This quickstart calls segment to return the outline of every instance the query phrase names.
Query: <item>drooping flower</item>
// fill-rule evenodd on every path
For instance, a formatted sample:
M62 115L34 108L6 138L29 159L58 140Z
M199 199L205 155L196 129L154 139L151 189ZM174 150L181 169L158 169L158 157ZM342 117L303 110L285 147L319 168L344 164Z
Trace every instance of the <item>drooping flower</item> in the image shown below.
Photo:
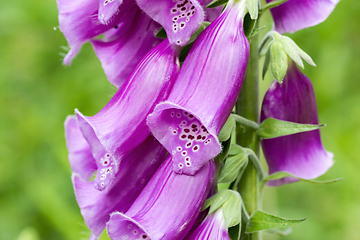
M209 214L201 224L188 235L185 239L186 240L230 240L228 233L228 231L225 220L223 215L222 208L220 208L214 212Z
M326 19L331 13L335 7L339 0L288 0L288 1L276 7L271 9L272 15L274 19L275 25L275 30L282 34L288 32L292 33L298 30L309 27L314 26L326 20ZM268 3L275 0L267 0Z
M121 170L115 176L113 185L105 191L99 191L95 189L93 184L89 179L96 169L96 165L95 160L92 156L90 145L85 140L77 124L77 120L74 116L70 116L65 120L66 140L69 152L69 161L73 172L72 179L75 195L85 222L92 232L91 239L98 239L106 224L110 218L110 213L115 211L126 212L145 186L152 175L165 158L167 153L165 149L151 135L133 151L123 159Z
M136 0L140 8L153 19L157 22L162 25L166 32L170 43L175 44L180 46L184 46L189 40L191 36L200 25L204 19L204 12L201 6L197 0Z
M123 239L149 239L154 240L159 239L170 240L183 239L190 230L195 221L210 190L215 169L214 162L209 160L194 176L176 174L172 169L171 156L168 156L167 160L160 166L136 200L126 213L116 212L112 214L110 220L107 224L107 229L109 236L112 240Z
M126 23L124 23L117 29L111 30L105 33L103 40L95 39L90 41L94 49L97 56L102 64L102 67L109 81L118 88L122 85L139 62L152 48L161 42L160 38L155 37L155 35L162 27L154 21L137 7L134 7L134 9L128 17Z
M221 149L217 136L232 110L240 91L244 79L248 61L249 51L249 44L243 32L243 18L245 14L245 1L235 2L230 0L225 10L209 27L202 32L194 43L180 70L179 75L172 89L166 102L159 104L148 118L148 124L153 134L165 147L173 157L174 171L187 174L194 174L208 161L217 155Z
M299 133L287 136L284 136L271 139L264 139L261 143L264 154L269 167L269 174L280 171L286 171L297 177L308 179L313 179L325 173L333 165L333 154L326 151L321 143L320 130L314 130L312 131ZM281 120L305 124L319 124L314 90L311 82L299 69L293 61L289 66L282 84L274 80L264 97L261 113L261 122L269 117ZM296 181L296 178L284 178L279 180L275 180L268 182L269 185L276 186Z
M172 86L177 74L179 66L178 60L179 48L170 44L166 39L164 41L152 49L142 60L134 70L125 84L118 91L106 106L98 113L92 117L83 116L77 109L76 113L81 131L91 147L98 169L96 177L94 181L95 187L99 190L103 190L110 184L117 171L122 158L130 152L150 135L150 131L146 125L146 117L154 109L155 105L166 98ZM110 173L104 177L100 173L102 169L109 169L109 166L104 167L103 162L105 159L110 162Z

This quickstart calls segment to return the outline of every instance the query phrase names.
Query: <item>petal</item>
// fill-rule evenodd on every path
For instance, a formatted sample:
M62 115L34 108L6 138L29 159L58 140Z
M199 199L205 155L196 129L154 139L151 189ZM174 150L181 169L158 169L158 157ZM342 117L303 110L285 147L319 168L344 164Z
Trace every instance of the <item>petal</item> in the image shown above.
M98 40L92 40L91 43L92 44L97 56L101 62L108 80L118 88L125 82L134 68L147 53L156 45L161 42L161 39L154 36L154 33L160 30L161 26L155 22L138 8L133 13L134 17L130 18L125 22L110 36L108 34L107 38L114 39L110 41Z
M214 0L199 0L198 2L202 5L205 11L205 19L203 20L207 21L212 22L221 14L223 7L221 4L220 6L213 8L206 8L207 5L213 1Z
M207 162L221 151L221 146L217 138L217 133L208 131L199 117L180 106L167 102L158 105L153 113L148 118L148 124L154 135L160 142L165 143L164 145L171 154L173 158L173 170L179 173L184 173L193 175Z
M199 227L198 227L188 235L185 239L186 240L210 240L214 239L219 240L230 240L225 220L223 215L222 208L221 208L208 215L204 221L203 221Z
M79 175L79 177L85 180L89 179L97 168L95 159L92 155L90 146L83 136L78 125L77 120L75 116L68 116L65 121L65 135L67 148L69 152L69 157L68 155L70 165L73 172Z
M183 239L191 228L198 215L207 195L210 190L215 168L213 161L209 161L196 175L192 176L178 174L172 171L171 156L159 167L142 192L130 208L125 214L116 213L112 214L110 220L107 224L108 233L111 239L122 239L127 235L129 240L136 239L140 237L151 239Z
M145 186L148 181L155 171L165 158L167 153L165 149L155 140L153 136L149 136L147 139L123 160L120 171L116 174L113 185L106 191L99 191L95 189L92 182L84 181L75 174L74 173L72 179L76 197L82 214L87 225L96 239L105 227L106 222L109 221L109 214L115 211L126 212Z
M120 0L99 0L99 4L98 17L100 23L106 25L112 21L116 16L119 12L119 7L122 3L124 1Z
M338 0L289 0L277 7L271 9L275 24L275 30L281 33L291 32L292 33L298 30L309 27L314 26L326 20L333 10L338 2ZM272 0L267 0L267 2L274 1Z
M155 110L148 118L148 125L154 135L165 147L173 156L176 162L174 170L180 173L193 174L200 168L203 163L217 155L221 149L217 139L217 135L226 121L234 106L242 85L245 75L249 54L249 44L243 32L242 23L245 12L244 0L235 5L230 1L226 9L208 28L203 31L194 43L188 55L183 64L178 77L169 95L167 105L159 105ZM184 148L183 144L188 144L188 142L183 142L182 135L174 134L170 128L176 127L176 131L182 132L180 124L188 126L193 120L199 127L203 126L210 135L209 140L213 149L204 151L200 146L200 150L197 154L196 161L193 158L191 167L181 169L177 166L186 159L184 154L179 160L177 146ZM185 112L191 113L195 118L187 120ZM180 118L174 118L176 121L171 120L171 114L180 114ZM199 130L196 134L196 138L205 135ZM186 121L186 124L182 124L182 121Z
M87 0L57 0L57 4L59 13L59 22L60 28L68 42L70 50L64 59L64 64L69 64L81 48L82 44L98 35L107 31L122 22L126 19L125 12L136 4L132 1L127 1L122 4L118 10L119 14L106 25L101 24L98 19L98 14L99 2L94 0L89 1Z
M146 125L146 117L154 108L156 104L165 99L168 93L171 88L178 71L178 59L179 49L170 45L168 41L164 41L151 50L142 60L134 70L127 81L126 85L119 89L115 95L103 109L93 117L86 117L76 110L80 128L84 136L88 141L92 149L93 154L97 160L99 169L96 176L100 176L100 168L106 168L102 162L106 159L110 162L109 165L115 164L110 171L117 172L117 167L120 163L123 156L127 154L150 135L150 131ZM100 177L95 179L99 190L104 190L109 183ZM110 179L114 177L110 173Z
M180 46L184 46L189 40L191 36L201 24L204 18L204 14L203 10L201 6L197 0L174 0L176 1L168 0L137 0L139 7L154 20L163 26L167 34L170 43L175 44Z
M300 133L271 139L262 140L262 146L266 160L269 166L269 174L279 171L286 171L300 178L311 179L315 178L325 173L333 165L333 155L325 150L321 142L320 133L319 129L314 131ZM261 120L271 117L282 120L306 124L318 124L318 115L314 90L311 82L298 68L294 62L289 67L282 84L280 84L274 81L265 95L262 106L261 116ZM267 184L277 186L297 180L293 178L285 178L285 179L271 181Z

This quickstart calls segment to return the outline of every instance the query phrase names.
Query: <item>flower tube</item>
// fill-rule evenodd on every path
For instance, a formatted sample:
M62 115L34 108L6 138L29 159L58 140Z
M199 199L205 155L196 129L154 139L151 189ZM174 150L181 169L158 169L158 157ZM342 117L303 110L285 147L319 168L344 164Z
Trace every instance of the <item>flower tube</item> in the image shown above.
M106 223L110 218L110 213L115 211L126 212L145 186L152 175L166 157L167 151L151 135L133 151L123 159L121 170L116 175L112 186L105 191L99 191L95 189L93 184L89 179L91 175L96 169L95 159L92 156L90 147L84 138L77 124L77 119L73 116L69 116L65 122L66 140L69 152L69 161L73 172L72 179L75 195L85 222L92 232L91 239L97 239L105 227ZM76 167L81 165L81 168Z
M148 118L148 124L153 134L173 156L174 170L179 173L194 174L208 161L220 153L221 149L217 136L233 108L244 80L249 54L249 44L243 32L243 18L246 12L245 1L235 2L230 0L225 10L209 27L202 32L194 43L180 70L179 75L172 89L166 102L158 104L154 111Z
M230 240L228 233L228 231L225 220L223 215L222 208L219 208L219 209L212 213L208 215L204 221L194 230L184 239L186 240Z
M288 1L270 10L274 19L275 25L275 30L282 34L288 32L292 33L298 30L309 27L314 26L326 20L331 13L335 7L339 0L288 0ZM268 3L275 0L267 0Z
M104 40L95 39L90 41L94 49L97 56L100 60L105 73L109 81L118 88L123 84L140 60L155 46L161 42L161 39L154 36L161 28L161 26L144 13L136 6L136 10L132 11L132 16L127 22L127 29L123 25L118 29L114 29L108 32L106 32Z
M201 6L197 0L136 0L140 8L153 19L157 22L162 25L166 32L170 43L182 46L186 45L192 35L200 25L204 19L204 12Z
M333 165L333 154L326 151L321 143L320 130L311 130L313 131L299 133L270 139L264 139L261 143L264 154L269 167L269 174L280 171L285 171L290 173L295 176L306 179L313 179L325 173ZM289 66L282 84L274 80L266 93L262 104L261 115L261 122L269 117L281 120L305 124L319 124L314 90L311 81L302 73L293 61ZM285 178L277 180L269 181L267 185L276 186L296 181L296 178Z
M179 48L170 44L167 39L151 50L142 60L134 70L127 81L126 85L122 86L106 106L98 113L92 117L87 117L83 115L77 110L75 110L78 118L79 126L85 138L90 145L98 167L97 175L94 182L97 189L102 190L106 188L111 182L118 169L121 159L149 136L150 132L146 124L146 117L154 108L157 103L165 99L172 86L177 74L179 66L178 60ZM106 175L101 174L103 168L110 174ZM104 165L104 160L108 163Z
M168 156L167 160L159 167L144 189L130 208L125 214L118 212L112 213L110 220L107 224L107 229L109 236L112 240L123 239L133 240L138 239L159 240L157 239L170 240L183 239L190 230L195 221L210 190L215 169L214 161L209 161L193 176L177 174L172 169L171 156Z

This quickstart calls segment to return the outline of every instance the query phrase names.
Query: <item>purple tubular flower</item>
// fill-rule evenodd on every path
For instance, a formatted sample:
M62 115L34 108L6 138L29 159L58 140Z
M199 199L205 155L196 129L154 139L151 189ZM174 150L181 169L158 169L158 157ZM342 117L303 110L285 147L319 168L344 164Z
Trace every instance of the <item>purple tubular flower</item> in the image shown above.
M131 0L127 0L122 3L117 10L115 15L108 14L106 15L109 20L105 24L101 24L98 18L99 1L91 0L57 0L57 4L59 13L59 22L60 28L68 42L70 50L64 59L64 64L70 64L71 60L79 51L83 43L113 28L127 19L127 14L118 14L121 13L129 13L137 4ZM118 3L119 0L114 0ZM112 4L117 4L113 2Z
M167 155L167 151L156 141L154 137L150 135L147 139L128 155L123 159L121 170L116 174L112 186L105 191L99 191L95 189L93 183L89 181L85 181L79 174L73 172L72 179L73 185L77 201L81 210L81 213L92 234L90 239L97 239L105 227L106 223L110 218L110 213L115 211L126 212L138 196L152 175ZM78 131L79 136L72 135L67 137L68 146L76 140L80 140L86 144L85 138L81 140L82 134ZM77 160L83 162L83 167L89 162L93 162L92 158L82 154L83 158ZM84 151L87 151L91 156L90 146L84 146ZM75 117L70 119L72 122L76 121ZM87 170L90 171L94 169L88 167ZM69 159L71 164L74 159ZM73 152L69 149L70 154Z
M335 7L339 0L289 0L277 7L271 9L275 24L275 30L282 34L283 33L290 32L292 33L298 30L309 27L314 26L326 20L326 19L331 13ZM268 3L275 0L267 0Z
M193 175L208 161L220 153L221 149L217 136L232 110L240 91L245 75L249 54L249 44L244 34L242 25L245 8L243 0L235 4L230 0L226 9L208 28L203 31L195 42L183 64L178 77L169 95L167 102L160 103L148 118L148 125L154 135L173 156L174 171Z
M162 25L166 32L170 43L175 44L180 46L184 46L189 40L191 36L200 25L204 18L204 12L201 6L197 0L136 0L140 8L153 19L157 22Z
M67 148L69 152L68 156L70 165L73 173L76 173L81 179L86 180L90 179L92 175L97 168L96 161L92 155L90 146L84 138L78 125L77 120L75 116L68 116L65 121L65 135Z
M207 195L210 190L215 169L214 161L208 161L196 175L192 176L178 174L172 171L171 156L168 156L167 160L159 167L137 199L125 214L118 212L111 214L110 220L107 224L107 228L109 236L112 240L123 239L133 240L137 239L166 240L170 240L183 239L190 230L199 213Z
M115 18L119 11L119 7L122 3L124 1L120 0L99 0L99 7L98 14L98 18L101 24L105 24L106 25L111 22L113 18Z
M78 118L79 126L85 138L90 145L98 167L97 175L94 182L95 186L98 190L103 190L110 184L114 176L117 171L122 158L142 142L150 135L150 131L146 125L146 117L154 108L156 104L165 99L172 86L177 74L179 67L178 58L179 48L170 44L168 40L164 40L147 54L133 71L126 84L122 86L110 101L99 113L92 117L85 117L77 110L75 110ZM108 175L100 174L103 168Z
M199 0L198 2L204 7L205 13L205 21L213 22L220 14L222 12L223 6L221 5L217 7L213 8L207 8L205 7L209 4L214 0Z
M269 174L279 171L286 171L297 177L308 179L313 179L325 173L333 165L333 154L326 151L321 143L320 130L315 130L311 131L269 139L264 139L261 143L264 154L269 167ZM311 82L298 68L295 63L291 62L282 84L277 83L275 80L269 88L264 98L261 113L261 122L269 117L287 121L305 124L319 124L314 90ZM278 180L269 181L267 185L276 186L296 181L296 178L285 178Z
M157 38L153 35L162 28L161 26L144 13L138 7L134 7L134 9L126 22L118 28L106 33L106 40L92 40L90 41L95 51L97 56L101 62L106 75L109 81L118 88L123 84L135 67L151 48L161 42L161 38Z
M199 226L186 237L185 240L230 240L228 233L228 231L225 220L223 215L222 208L221 208L208 215L204 221L202 222L200 226Z

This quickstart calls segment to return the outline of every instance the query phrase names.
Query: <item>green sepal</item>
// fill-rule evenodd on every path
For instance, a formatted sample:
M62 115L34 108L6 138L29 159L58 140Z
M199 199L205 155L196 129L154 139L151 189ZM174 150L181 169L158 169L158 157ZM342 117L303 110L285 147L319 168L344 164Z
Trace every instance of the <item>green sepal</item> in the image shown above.
M232 191L232 196L222 205L223 214L227 227L227 228L235 226L241 222L241 211L242 203L241 198L238 192Z
M306 179L300 178L289 173L284 171L280 171L267 176L264 180L266 184L267 181L281 179L286 177L290 177L298 179L300 181L307 182L315 184L327 184L337 182L341 180L342 180L342 178L338 178L329 180L325 180L319 181L321 180Z
M168 38L167 37L166 30L165 32L164 28L161 28L157 33L155 36L156 37L164 39Z
M202 208L202 211L206 209L210 206L209 213L211 213L213 212L223 205L233 194L231 190L226 189L219 192L214 195L206 200Z
M283 36L280 39L280 40L282 47L282 48L285 52L296 64L302 68L304 68L304 65L300 56L297 50L291 42L292 42L296 45L290 38Z
M284 45L287 45L290 49L291 47L293 52L294 50L298 56L298 58L302 58L309 64L313 66L317 66L316 65L313 61L311 57L306 53L290 38L286 36L282 36L280 41L282 42L284 48ZM291 57L296 63L297 63L295 59ZM302 66L301 65L297 64L300 66ZM285 48L284 49L286 52ZM303 69L303 64L302 67ZM302 60L301 63L302 64Z
M251 32L250 38L255 36L261 32L261 31L265 29L266 26L264 26L262 27L253 29L252 34Z
M246 227L245 233L251 233L260 231L268 229L283 227L287 227L296 225L306 220L306 218L302 219L288 219L280 217L264 212L260 210L258 210L254 212L250 219Z
M228 139L228 140L221 142L222 150L220 153L217 157L218 157L220 162L223 162L228 155L231 145L231 138Z
M246 5L251 18L252 19L254 20L258 18L259 6L259 0L244 0L246 1Z
M307 124L303 124L285 121L280 120L272 118L266 118L260 125L257 131L257 134L260 138L265 139L269 139L293 134L315 130L325 126L326 125Z
M218 181L220 183L230 183L234 181L237 177L240 171L241 167L242 167L247 163L249 154L247 152L243 152L233 156L230 156L226 159L225 164L222 168L219 176Z
M243 27L245 36L249 39L253 36L252 34L255 29L256 25L257 19L251 19L250 15L251 14L247 13L244 18L244 20Z
M228 2L230 0L214 0L205 7L207 8L214 8Z
M265 75L268 69L270 62L270 51L266 51L268 52L266 53L263 67L262 75L262 79L266 78L265 77Z
M226 122L219 133L218 136L219 141L225 141L229 139L235 128L235 121L230 115Z
M230 156L232 156L240 154L244 152L244 149L240 146L236 144L231 144L228 154Z
M270 66L273 77L281 84L286 73L288 66L288 60L287 55L284 50L283 51L282 45L279 41L275 40L276 41L273 41L270 47Z

